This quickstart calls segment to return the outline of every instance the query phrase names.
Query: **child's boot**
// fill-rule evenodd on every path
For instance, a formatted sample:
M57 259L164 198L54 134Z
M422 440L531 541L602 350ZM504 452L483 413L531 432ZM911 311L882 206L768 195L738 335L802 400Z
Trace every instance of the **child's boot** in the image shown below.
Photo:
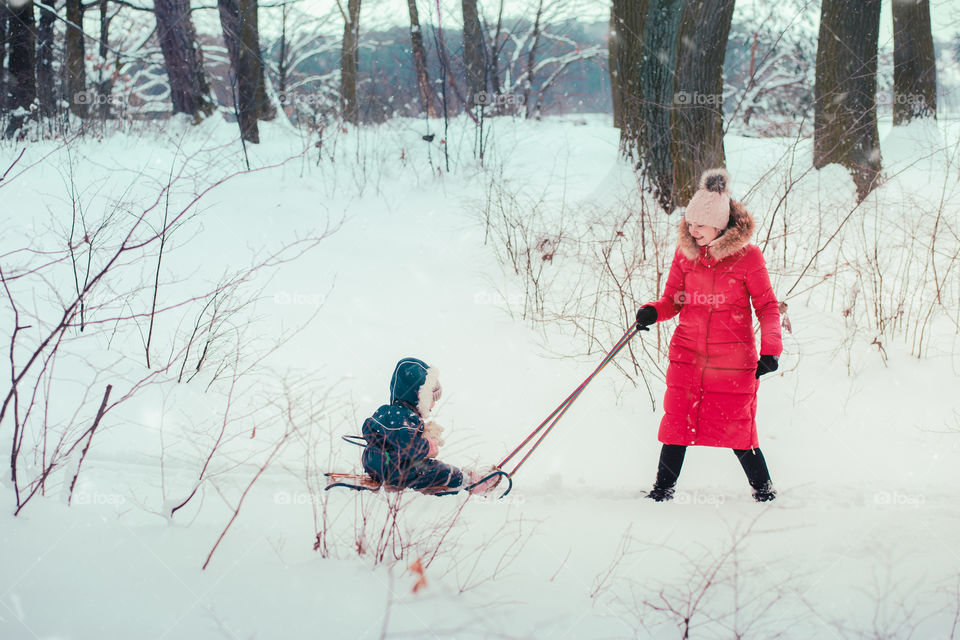
M500 474L493 475L482 482L480 482L483 478L497 470L493 468L485 472L480 472L472 470L468 471L468 487L467 491L472 495L481 495L492 491L499 483L502 477Z

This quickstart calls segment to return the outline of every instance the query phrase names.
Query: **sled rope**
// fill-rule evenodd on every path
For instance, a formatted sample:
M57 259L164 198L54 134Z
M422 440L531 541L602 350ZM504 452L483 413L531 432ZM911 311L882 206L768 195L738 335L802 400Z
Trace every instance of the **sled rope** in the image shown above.
M494 467L477 481L464 487L468 491L495 477L507 480L507 489L498 497L503 498L513 489L513 476L540 445L556 424L586 387L633 337L638 333L637 325L632 325L606 355L594 371L518 445L502 462ZM334 473L327 473L328 483L326 490L336 487L344 487L359 491L367 490L375 492L385 486L361 475ZM425 492L439 496L458 494L460 488L448 490L444 487L428 488ZM533 444L510 471L504 471L503 467L533 441ZM365 446L365 439L361 436L342 436L346 442L359 446ZM396 490L395 486L385 488Z
M538 447L560 419L587 386L594 378L638 332L636 325L632 325L627 331L607 354L595 370L555 409L495 468L502 473L509 479L514 475ZM503 472L501 468L505 465L530 443L539 433L540 436L509 472Z

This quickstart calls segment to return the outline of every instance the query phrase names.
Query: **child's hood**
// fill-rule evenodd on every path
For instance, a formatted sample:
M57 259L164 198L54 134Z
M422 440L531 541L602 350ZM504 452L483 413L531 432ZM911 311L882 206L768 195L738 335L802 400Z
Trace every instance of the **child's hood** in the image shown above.
M392 405L398 401L402 401L414 406L423 418L429 417L433 396L433 391L438 385L439 373L436 367L429 366L424 362L416 358L404 358L398 362L391 378L390 389L390 401Z

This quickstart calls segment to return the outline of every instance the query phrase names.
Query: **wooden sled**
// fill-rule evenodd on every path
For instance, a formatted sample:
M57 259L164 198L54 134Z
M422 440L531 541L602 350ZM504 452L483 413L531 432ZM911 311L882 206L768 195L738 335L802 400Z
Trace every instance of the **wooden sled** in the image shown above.
M325 474L328 480L325 491L335 487L343 487L358 491L367 491L376 492L380 490L395 492L401 491L405 488L376 482L366 474L329 472ZM441 485L417 490L421 494L438 496L459 494L460 488L452 489L445 485Z
M366 474L329 472L325 474L327 478L327 485L325 491L335 487L343 487L358 491L366 491L377 492L382 489L386 491L395 492L404 490L404 488L376 482ZM508 489L500 495L500 499L509 493L512 488L512 480L508 474L498 469L492 471L473 484L464 487L452 488L442 485L415 490L422 494L435 496L456 495L463 489L469 491L478 485L492 477L506 478L508 482ZM499 485L499 481L494 486Z

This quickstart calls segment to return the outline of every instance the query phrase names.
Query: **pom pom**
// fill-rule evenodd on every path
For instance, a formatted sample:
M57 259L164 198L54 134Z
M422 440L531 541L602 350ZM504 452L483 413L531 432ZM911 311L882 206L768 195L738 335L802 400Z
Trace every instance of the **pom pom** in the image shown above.
M726 192L730 179L730 175L725 169L719 168L715 168L705 171L702 175L700 182L699 188L718 193L722 193Z

